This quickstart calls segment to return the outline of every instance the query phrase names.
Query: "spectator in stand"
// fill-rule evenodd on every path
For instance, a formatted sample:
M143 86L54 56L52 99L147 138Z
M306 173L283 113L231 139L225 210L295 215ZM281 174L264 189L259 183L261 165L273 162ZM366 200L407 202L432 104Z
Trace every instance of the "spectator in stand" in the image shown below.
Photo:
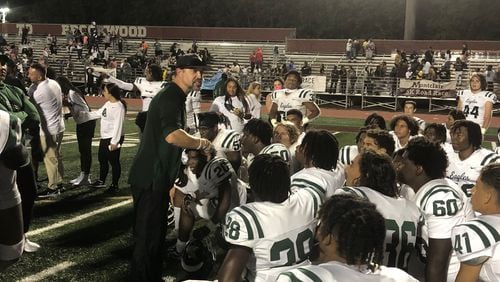
M334 65L331 71L330 76L330 93L337 93L337 86L340 75L336 65Z
M492 92L494 87L493 82L494 84L495 72L492 65L488 65L484 73L487 85L486 90Z
M262 105L261 104L261 85L259 82L255 81L251 83L250 84L247 90L246 94L250 103L252 118L260 118Z
M340 68L339 72L340 84L340 93L345 94L346 94L347 78L347 72L344 66L342 65Z
M105 32L103 40L104 46L106 48L111 47L111 36L109 32Z
M194 53L198 53L198 48L197 41L195 40L193 40L191 47L191 48L193 52Z
M348 70L347 73L348 79L350 84L349 89L349 93L351 94L355 94L355 86L357 78L356 71L353 67L354 66L350 65Z
M451 51L452 50L448 49L445 54L444 57L445 62L451 62Z
M347 43L346 44L346 59L350 60L349 61L353 59L352 52L353 45L352 43L352 39L348 39Z
M78 177L69 182L75 186L90 185L91 183L90 170L92 162L92 137L93 139L96 124L95 120L91 120L88 116L90 109L82 92L77 88L65 77L59 76L56 80L60 86L63 94L69 103L71 114L76 124L76 133L78 145L78 149L80 154L80 166L81 172Z
M29 29L25 24L21 30L21 44L27 44L28 42L28 37Z
M465 115L467 120L473 121L481 127L481 131L483 135L489 127L491 122L493 110L493 106L497 101L497 96L493 93L486 90L486 80L483 75L476 73L470 77L470 90L463 90L458 92L457 95L458 99L457 110L461 110Z
M365 50L366 59L369 60L373 59L374 54L376 49L375 43L370 39L369 38L366 49Z
M62 93L59 84L55 81L46 77L46 67L36 63L29 68L29 78L33 84L28 92L33 94L32 96L39 108L40 116L42 117L40 134L42 151L45 151L44 162L48 179L48 190L45 196L58 196L63 189L62 185L63 181L63 173L64 175L62 156L60 151L65 127L64 120L62 114Z
M241 70L241 68L237 61L234 61L232 67L231 65L229 72L230 70L231 75L236 78L239 78Z
M260 47L258 47L255 54L255 61L257 72L260 73L262 72L263 62L263 49Z
M352 43L352 50L351 48L352 57L355 61L357 57L357 56L359 53L361 47L360 45L360 41L359 43L358 39L354 39Z
M252 51L252 52L249 57L250 69L250 73L254 73L255 68L256 64L256 51Z
M238 81L233 78L227 78L227 79L224 85L224 95L215 98L209 111L214 111L220 113L227 118L229 128L238 132L242 132L244 125L251 117L251 111L250 104L245 94Z
M155 57L158 57L163 55L163 50L162 52L161 44L158 39L155 39L154 47L155 51Z
M466 63L468 62L468 58L470 54L470 53L467 43L463 43L462 46L461 56L462 58L460 59Z
M118 35L117 42L118 48L118 52L121 53L123 52L123 48L124 40L121 36Z
M320 66L319 73L320 75L324 75L325 69L325 65L322 63Z
M312 71L312 68L309 66L307 61L304 61L304 65L301 68L300 73L301 71L301 76L307 76L311 75Z
M426 59L423 59L422 62L423 67L422 72L423 70L423 75L424 79L429 79L429 73L432 66L431 62Z
M426 61L431 63L432 65L434 61L434 52L432 47L430 46L429 45L429 49L426 50L424 54L424 57Z

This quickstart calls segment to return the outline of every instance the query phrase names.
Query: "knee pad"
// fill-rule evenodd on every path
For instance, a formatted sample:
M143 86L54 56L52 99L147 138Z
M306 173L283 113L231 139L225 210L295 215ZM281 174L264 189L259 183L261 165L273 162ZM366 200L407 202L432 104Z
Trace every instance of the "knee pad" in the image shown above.
M8 245L0 244L0 260L7 261L8 261L20 258L23 252L24 248L24 237L19 243L12 245Z

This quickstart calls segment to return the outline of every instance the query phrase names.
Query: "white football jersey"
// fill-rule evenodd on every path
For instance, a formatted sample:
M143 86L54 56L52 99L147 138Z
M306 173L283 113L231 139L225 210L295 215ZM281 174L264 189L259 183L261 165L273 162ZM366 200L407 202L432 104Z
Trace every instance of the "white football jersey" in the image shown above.
M339 151L339 154L338 163L341 168L346 168L344 167L353 163L354 158L359 154L357 145L345 145L347 146L343 146Z
M296 109L301 111L304 116L306 116L306 107L302 104L305 102L314 102L314 98L312 90L308 89L297 89L293 90L285 89L280 89L282 90L277 90L272 93L272 97L273 103L277 104L278 108L277 107L278 114L281 118L281 120L285 120L287 113L290 109Z
M201 92L199 91L191 91L187 94L185 103L186 107L186 126L190 128L193 132L197 131L198 123L198 121L197 114L200 113L201 103Z
M451 239L453 227L466 221L473 218L474 214L472 210L469 202L464 192L457 187L455 183L448 179L436 179L428 182L421 187L415 194L415 204L420 208L424 215L425 223L422 233L425 241L426 239L426 233L429 238L436 239ZM455 254L451 254L450 264L448 268L448 280L454 280L459 269L459 262Z
M291 156L290 152L286 146L280 143L273 143L263 148L259 153L259 155L262 154L267 154L280 156L283 160L289 164L290 167L291 163Z
M240 151L241 146L240 143L240 133L236 131L228 129L221 128L218 132L212 143L217 152L217 156L222 158L226 158L226 152L236 151Z
M288 270L291 265L302 263L306 261L314 243L314 234L317 222L315 216L320 206L320 200L323 196L316 189L305 187L291 193L288 199L281 203L263 202L253 202L235 208L226 215L225 236L226 241L234 245L244 246L252 249L254 258L249 261L248 267L250 277L255 276L255 281L274 281L281 271ZM288 266L286 269L280 267Z
M216 108L218 112L222 113L227 119L229 122L229 127L234 130L238 132L242 132L244 126L247 121L237 116L233 111L234 108L238 108L242 111L245 111L243 102L239 100L238 96L232 97L228 100L229 106L228 104L229 110L226 106L226 96L220 96L215 98L212 103L212 107ZM245 99L247 100L247 104L249 104L248 99L245 95Z
M149 105L152 99L167 83L168 82L160 81L149 81L145 79L147 78L142 77L138 77L134 82L134 84L140 92L143 104L142 111L148 111L149 107Z
M490 102L495 104L497 100L497 96L493 93L488 91L482 91L476 94L473 93L469 90L463 90L457 92L457 96L462 106L461 110L465 113L466 119L472 121L476 123L481 127L483 127L484 120L485 116L485 106L486 102Z
M420 131L422 132L424 131L426 126L426 122L422 119L418 117L414 116L413 117L413 118L416 122L418 126Z
M482 264L480 275L480 281L500 281L500 215L497 214L493 215L483 215L459 225L453 228L452 237L454 250L460 261L465 263L469 262L475 265L479 264L475 260L488 259Z
M416 244L417 237L421 237L419 228L423 223L423 217L419 209L414 202L402 197L394 198L385 195L368 187L344 187L335 191L335 194L353 194L366 199L375 204L379 212L384 216L386 225L385 252L383 265L391 267L397 267L404 270L408 270L408 264L410 257L414 251Z
M335 190L341 188L345 182L345 178L344 174L339 169L331 171L315 167L305 168L292 175L291 180L291 190L298 188L309 187L319 190L327 199L333 195Z
M369 281L380 281L409 282L415 282L419 281L405 272L397 268L387 267L382 266L374 272L367 270L360 270L358 266L344 264L344 263L333 261L320 264L301 267L281 273L276 282L293 282L297 281L306 282L318 282Z
M449 165L446 172L446 177L454 182L465 192L468 197L470 197L472 188L475 184L480 174L481 169L489 163L493 163L500 162L500 157L492 151L482 148L480 148L472 153L467 159L461 161L457 153L448 153Z

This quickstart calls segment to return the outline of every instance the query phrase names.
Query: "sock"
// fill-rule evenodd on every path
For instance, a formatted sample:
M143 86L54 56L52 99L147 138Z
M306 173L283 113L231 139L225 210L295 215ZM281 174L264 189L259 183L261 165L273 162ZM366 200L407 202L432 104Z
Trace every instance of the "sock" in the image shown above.
M181 208L179 207L175 207L174 205L174 228L175 230L179 230L179 224L180 220Z
M177 239L176 246L176 250L178 253L182 253L184 250L186 246L187 242L179 241L181 240Z

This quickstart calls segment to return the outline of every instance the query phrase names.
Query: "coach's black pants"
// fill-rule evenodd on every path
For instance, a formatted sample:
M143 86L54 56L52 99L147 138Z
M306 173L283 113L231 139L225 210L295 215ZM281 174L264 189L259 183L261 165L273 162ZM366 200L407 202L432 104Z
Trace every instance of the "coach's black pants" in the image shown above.
M100 174L99 179L104 182L105 182L107 175L109 171L109 165L111 165L112 171L112 185L118 185L118 181L121 175L121 165L119 160L120 156L121 148L119 148L113 151L109 151L108 145L110 145L111 137L106 139L101 139L100 142L98 154L98 159L100 166ZM119 144L122 144L124 139L124 135L120 139Z
M167 226L167 215L169 198L168 187L165 187L153 189L154 184L148 187L143 187L131 186L134 205L134 223L133 230L134 246L132 262L132 275L133 281L161 281L162 274L163 256Z
M92 138L94 137L94 133L96 124L96 120L92 120L79 124L77 124L76 129L78 145L80 156L80 163L81 171L85 173L89 175L92 161L92 152L91 148L92 144Z

